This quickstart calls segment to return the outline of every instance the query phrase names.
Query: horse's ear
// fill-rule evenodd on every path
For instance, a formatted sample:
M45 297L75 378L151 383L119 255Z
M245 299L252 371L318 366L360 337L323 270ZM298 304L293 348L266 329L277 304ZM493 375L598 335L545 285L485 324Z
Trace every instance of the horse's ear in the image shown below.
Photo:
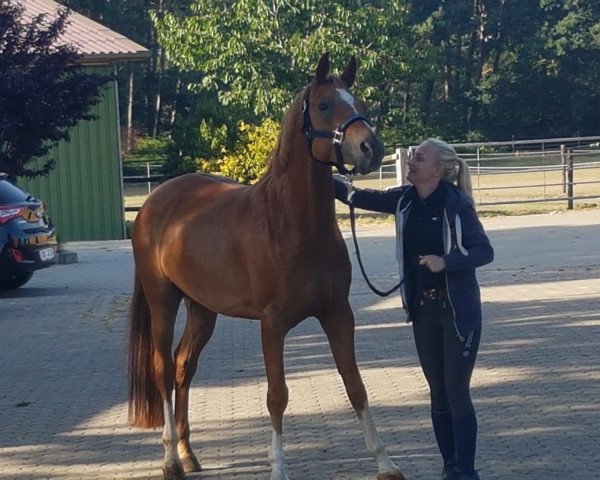
M329 58L329 52L324 52L321 57L318 64L315 76L318 83L324 83L329 72L330 65Z
M354 83L356 76L357 69L357 65L355 56L352 56L348 62L342 75L341 76L342 81L344 82L347 88L351 88Z

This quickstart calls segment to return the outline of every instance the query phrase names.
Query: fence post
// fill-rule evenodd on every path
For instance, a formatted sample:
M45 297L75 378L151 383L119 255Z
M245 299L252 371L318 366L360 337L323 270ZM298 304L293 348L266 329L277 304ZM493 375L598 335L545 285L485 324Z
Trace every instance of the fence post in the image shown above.
M480 147L478 146L476 151L477 171L477 190L479 198L479 203L483 202L482 201L481 194L481 187L480 182L481 176L481 172L480 167L481 169L480 160Z
M396 156L396 169L397 185L403 185L407 184L407 170L406 165L408 158L408 153L407 149L403 148L397 148L395 158Z
M150 179L150 165L149 162L146 162L146 175L148 179ZM151 192L151 184L150 180L148 180L147 184L148 194L149 196Z
M561 169L562 176L562 193L566 193L567 190L566 185L566 148L564 144L561 144L560 147L561 164L562 170Z
M566 183L567 187L567 197L568 201L567 208L569 210L573 210L573 196L574 198L573 189L574 165L574 159L573 154L570 148L567 151L567 166L566 175L567 179Z

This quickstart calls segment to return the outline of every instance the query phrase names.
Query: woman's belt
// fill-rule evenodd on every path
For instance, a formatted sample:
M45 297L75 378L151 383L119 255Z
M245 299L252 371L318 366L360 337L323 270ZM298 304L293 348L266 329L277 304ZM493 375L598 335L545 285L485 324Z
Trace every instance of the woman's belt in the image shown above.
M447 289L443 288L431 288L423 290L422 299L425 300L443 300L448 299Z

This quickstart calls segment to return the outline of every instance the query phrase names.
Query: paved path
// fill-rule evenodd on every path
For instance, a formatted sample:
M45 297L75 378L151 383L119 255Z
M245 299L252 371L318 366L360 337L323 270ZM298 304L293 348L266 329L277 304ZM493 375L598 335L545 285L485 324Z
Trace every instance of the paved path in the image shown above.
M485 330L473 384L480 425L478 460L483 479L584 480L600 478L600 209L560 214L484 219L486 227L496 249L496 261L479 272L484 300ZM69 244L79 255L79 263L59 266L37 273L25 289L0 295L0 479L67 479L160 478L162 455L159 432L133 429L126 427L125 328L132 273L132 255L128 241ZM270 427L265 402L266 390L257 323L221 317L212 340L203 353L191 397L192 442L206 470L190 479L268 479L267 447L270 441ZM355 268L351 299L357 318L357 354L376 422L391 454L410 480L435 480L441 468L428 417L428 391L416 359L410 327L406 325L397 298L383 300L370 293ZM334 366L324 335L314 319L308 319L290 333L285 352L291 399L285 419L285 442L291 480L335 479L342 480L374 479L376 471ZM360 227L363 256L374 280L383 286L393 283L395 273L393 227Z

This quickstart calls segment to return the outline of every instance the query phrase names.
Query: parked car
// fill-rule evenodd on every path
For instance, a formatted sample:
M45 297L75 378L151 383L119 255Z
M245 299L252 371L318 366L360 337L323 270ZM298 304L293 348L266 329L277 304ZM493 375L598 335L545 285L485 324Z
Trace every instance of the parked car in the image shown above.
M19 188L9 181L6 174L0 172L0 289L13 289L21 287L28 282L36 270L48 267L56 263L57 243L55 229L47 216L43 202Z

